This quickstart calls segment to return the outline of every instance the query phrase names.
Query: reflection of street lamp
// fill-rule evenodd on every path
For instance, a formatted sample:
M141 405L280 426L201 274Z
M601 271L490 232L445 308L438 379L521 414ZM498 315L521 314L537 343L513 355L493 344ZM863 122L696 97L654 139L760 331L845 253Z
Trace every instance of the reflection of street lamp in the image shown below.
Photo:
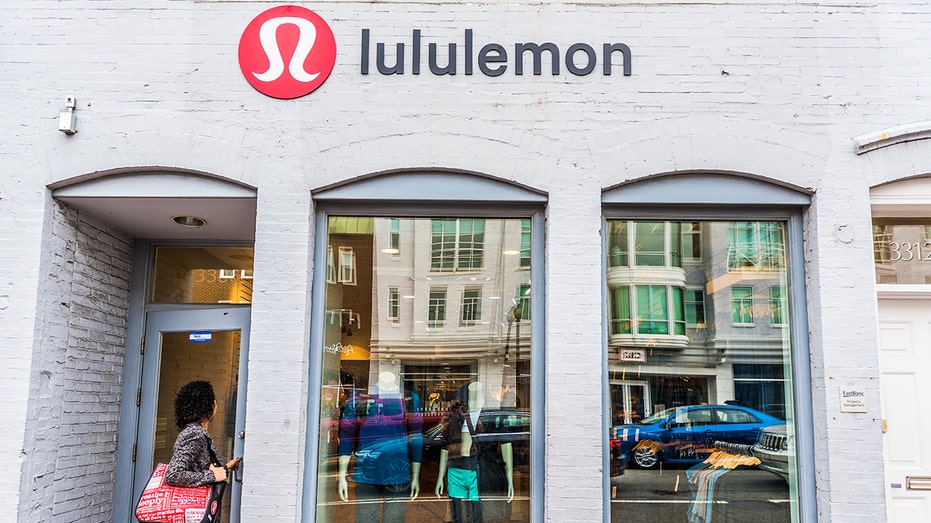
M519 370L517 369L520 359L520 322L522 318L522 307L519 301L508 311L507 318L507 330L505 347L504 352L504 360L506 364L509 362L510 342L510 335L512 325L516 324L515 351L515 375L519 375Z
M519 368L520 358L520 324L522 317L522 306L520 301L509 311L509 324L512 317L515 324L515 358L516 362L515 366L516 372L516 376L519 376L520 372Z

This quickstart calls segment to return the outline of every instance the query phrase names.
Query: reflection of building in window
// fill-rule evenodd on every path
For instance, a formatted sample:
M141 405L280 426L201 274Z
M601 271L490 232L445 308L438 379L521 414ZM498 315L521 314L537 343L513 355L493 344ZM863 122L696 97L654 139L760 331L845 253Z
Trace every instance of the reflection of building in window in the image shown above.
M529 284L522 284L518 286L517 295L517 304L519 305L521 312L521 317L522 321L529 321L531 318L531 288Z
M336 274L335 265L334 254L332 246L328 246L327 251L327 255L326 278L328 283L336 283Z
M635 285L633 286L622 286L612 289L610 300L611 320L611 334L626 334L667 335L671 333L679 335L685 334L685 315L682 288L659 285ZM631 289L634 289L633 297L635 301L631 302ZM631 311L636 312L632 316Z
M635 241L635 250L634 263L638 266L662 266L666 265L665 260L665 223L661 222L638 222L635 227L636 236Z
M784 244L781 225L776 222L731 222L728 227L728 266L731 270L745 268L772 269L784 267Z
M400 254L400 220L397 218L389 218L389 242L388 253L397 256Z
M701 224L698 222L683 222L681 225L681 245L682 243L681 253L684 259L693 260L699 260L702 258L701 243L702 239L701 230Z
M352 247L339 247L339 276L338 281L341 283L352 284L356 284L356 258Z
M784 325L786 321L785 311L787 311L787 299L784 293L784 287L770 287L770 302L771 310L770 314L771 324L776 325Z
M608 224L608 267L620 267L629 265L628 259L629 245L628 247L627 221L613 221Z
M400 295L398 287L390 287L388 291L388 319L395 323L400 323Z
M608 267L631 266L629 253L633 252L633 266L648 267L681 267L681 252L683 248L682 228L698 224L673 222L631 222L617 221L608 223ZM700 256L700 236L698 237L699 246L698 256ZM690 250L695 248L689 245Z
M669 305L667 301L666 287L655 285L636 286L637 312L637 333L642 334L669 334L668 313Z
M445 325L446 313L446 296L447 292L445 287L431 287L429 292L428 313L428 327L433 328L439 327Z
M481 321L481 310L482 288L479 286L468 286L463 290L462 297L460 320L460 325L467 326L475 325L477 321Z
M754 324L752 306L752 287L740 287L734 286L731 289L732 323L739 325L750 325Z
M741 405L785 413L776 392L784 393L784 383L767 375L735 383L735 365L742 365L745 372L759 365L784 366L786 335L781 327L789 321L784 253L785 223L677 222L610 220L606 223L606 271L611 379L620 383L635 377L644 381L648 413L668 407L737 400ZM757 297L757 314L768 314L772 304L773 322L754 324L753 289L766 289L766 294ZM623 412L634 391L619 389L614 412ZM635 348L646 348L637 359ZM759 393L765 389L768 399Z
M684 302L685 306L685 316L687 325L705 325L705 296L703 291L698 289L686 289Z
M529 268L531 261L531 219L521 219L521 225L520 262L519 264L520 268Z
M483 266L485 219L432 219L431 261L431 271L455 271L480 270Z

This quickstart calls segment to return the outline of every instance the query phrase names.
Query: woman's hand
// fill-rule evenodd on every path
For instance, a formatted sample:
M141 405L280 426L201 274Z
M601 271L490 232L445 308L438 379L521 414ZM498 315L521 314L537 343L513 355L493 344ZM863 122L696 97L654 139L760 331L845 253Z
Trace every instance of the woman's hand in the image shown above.
M215 477L215 482L221 482L225 481L227 477L227 473L225 468L217 466L211 465L210 469L213 473Z
M226 464L226 469L229 471L234 471L238 469L240 463L242 458L235 458L231 460Z

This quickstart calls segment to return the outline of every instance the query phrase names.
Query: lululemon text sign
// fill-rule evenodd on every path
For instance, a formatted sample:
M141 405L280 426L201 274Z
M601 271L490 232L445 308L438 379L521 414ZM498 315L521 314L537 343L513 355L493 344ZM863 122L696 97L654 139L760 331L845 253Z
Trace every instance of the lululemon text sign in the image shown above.
M292 99L307 95L322 85L334 67L336 56L336 43L332 30L321 17L309 9L292 5L283 5L266 10L254 18L247 26L241 36L238 53L241 71L249 84L260 92L268 96L281 99Z

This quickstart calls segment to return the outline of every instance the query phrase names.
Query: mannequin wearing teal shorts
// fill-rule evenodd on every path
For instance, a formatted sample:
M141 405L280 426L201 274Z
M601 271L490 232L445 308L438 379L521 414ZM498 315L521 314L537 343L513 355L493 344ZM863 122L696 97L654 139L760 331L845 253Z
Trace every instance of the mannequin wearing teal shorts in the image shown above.
M484 405L484 397L481 382L473 382L468 387L468 404L458 402L454 405L444 428L444 436L447 442L447 448L441 451L439 471L435 492L438 498L442 496L444 488L444 477L448 485L448 493L451 499L451 510L454 523L482 523L483 519L481 503L478 490L478 449L473 443L473 436L482 432L484 427L479 418L481 409ZM508 504L513 498L513 449L511 443L505 443L500 446L504 463L508 488Z

